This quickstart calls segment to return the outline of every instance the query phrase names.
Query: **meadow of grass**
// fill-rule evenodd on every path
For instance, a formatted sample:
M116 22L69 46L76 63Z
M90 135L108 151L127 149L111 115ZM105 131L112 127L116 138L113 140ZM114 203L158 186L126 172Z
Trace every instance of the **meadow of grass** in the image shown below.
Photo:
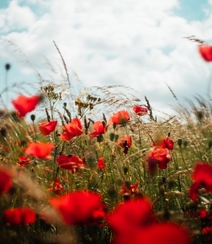
M61 91L61 85L43 83L38 94L31 96L20 95L13 99L14 112L3 108L0 114L0 243L107 243L123 244L127 243L188 244L212 243L212 205L211 201L212 181L212 126L211 113L212 109L210 100L197 96L194 102L190 101L186 107L180 106L176 110L176 114L162 119L156 118L150 102L146 96L142 102L129 88L115 86L86 88L77 96L71 93L71 86ZM43 119L37 119L38 110L43 112ZM69 79L67 69L64 65L68 83ZM64 102L64 92L69 99Z

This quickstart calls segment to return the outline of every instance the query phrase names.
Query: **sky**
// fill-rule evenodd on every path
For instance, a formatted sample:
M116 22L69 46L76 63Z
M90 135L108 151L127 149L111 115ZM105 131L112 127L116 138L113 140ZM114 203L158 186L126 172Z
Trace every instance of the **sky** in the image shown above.
M145 103L144 96L148 98L153 109L171 115L178 104L186 104L187 100L199 96L206 98L211 95L208 84L212 81L212 70L211 63L206 63L200 56L198 52L198 43L191 41L184 37L194 36L210 44L212 40L212 0L165 0L161 1L155 0L110 0L106 1L90 0L85 1L80 0L0 0L0 72L1 76L0 89L4 103L9 106L11 100L19 93L33 95L39 87L39 74L43 80L49 80L58 84L67 84L66 75L63 64L54 42L60 50L66 65L72 87L77 91L84 87L114 85L121 85L129 87L136 91L141 103ZM7 73L5 69L5 63L11 63L11 68ZM37 88L28 88L27 84L32 84ZM6 84L9 89L8 93L4 92ZM178 101L173 97L172 91L176 96Z

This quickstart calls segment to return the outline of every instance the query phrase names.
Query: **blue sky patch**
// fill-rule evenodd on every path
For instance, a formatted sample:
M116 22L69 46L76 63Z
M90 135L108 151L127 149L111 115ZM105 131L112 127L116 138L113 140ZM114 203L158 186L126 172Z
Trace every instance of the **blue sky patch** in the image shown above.
M0 3L0 8L7 8L11 0L1 0Z
M201 21L206 18L204 10L205 9L209 7L208 1L206 0L179 0L180 6L178 9L175 9L174 14L175 14L186 19L186 20L191 21L197 20Z

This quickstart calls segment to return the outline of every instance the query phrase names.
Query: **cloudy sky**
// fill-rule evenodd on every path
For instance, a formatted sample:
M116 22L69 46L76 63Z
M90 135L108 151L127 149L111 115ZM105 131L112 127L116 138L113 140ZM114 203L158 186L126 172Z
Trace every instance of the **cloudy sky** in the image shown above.
M117 85L129 86L139 92L139 98L144 102L144 96L148 97L153 109L171 113L173 105L177 107L177 103L167 86L171 88L181 103L185 103L185 98L191 98L197 94L207 98L208 86L211 79L212 65L203 61L198 52L198 44L185 38L193 35L208 43L212 43L212 0L141 0L109 0L105 1L91 0L0 0L0 72L1 76L0 91L4 91L6 76L4 65L9 62L12 66L7 75L8 86L12 86L9 96L10 100L14 95L13 91L14 84L26 82L38 84L37 70L45 78L59 83L64 81L61 74L65 72L62 63L53 41L57 44L66 63L71 82L77 84L78 78L82 87L92 86ZM29 94L33 94L34 90L28 90ZM2 99L6 100L5 92ZM24 89L19 91L24 93Z

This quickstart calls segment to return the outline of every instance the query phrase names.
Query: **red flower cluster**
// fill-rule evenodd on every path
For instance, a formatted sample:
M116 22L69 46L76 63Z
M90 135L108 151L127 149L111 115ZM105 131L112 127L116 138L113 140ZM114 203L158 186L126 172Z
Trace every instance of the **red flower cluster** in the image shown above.
M13 173L9 169L4 167L0 167L0 196L4 193L10 190L10 189L12 185Z
M115 235L114 242L116 244L130 244L128 243L139 244L144 243L153 244L157 243L158 244L186 244L190 243L190 236L188 231L177 225L172 223L157 223L153 214L151 204L148 200L144 198L129 200L117 206L115 210L110 214L108 216L108 224L112 229Z
M168 149L157 146L154 146L150 151L148 155L148 159L147 159L149 170L151 175L154 175L156 171L158 165L159 168L162 169L162 170L167 168L167 165L168 163L171 159L171 157Z
M201 56L205 61L210 62L212 61L212 46L210 45L205 44L201 44L200 46L199 44L199 52Z
M75 155L69 155L61 154L56 160L58 164L61 167L59 168L65 169L73 171L71 172L73 173L80 170L80 169L85 168L85 165L82 159Z
M210 235L211 237L212 233L212 226L207 226L202 229L202 234L205 235Z
M96 121L93 126L94 128L94 132L88 134L89 137L96 137L106 133L107 129L107 127L104 121Z
M38 127L39 127L40 132L44 135L48 135L54 131L56 127L57 123L57 122L58 121L54 120L49 122L47 121L46 121L39 123Z
M137 195L139 193L138 186L138 182L134 184L129 185L129 187L124 181L122 184L122 189L120 191L121 195L125 195L126 194L130 196L133 195Z
M104 208L104 204L102 202L101 196L100 194L88 191L75 191L77 192L72 192L63 196L55 198L50 198L50 203L53 207L55 209L59 212L62 218L66 224L70 225L99 223L105 216Z
M212 165L209 164L204 162L200 162L196 163L194 170L191 176L191 177L194 181L190 188L190 197L193 201L197 200L198 196L198 190L203 187L204 187L207 192L211 192L212 190Z
M151 175L154 175L156 171L158 165L159 168L162 169L162 170L167 168L167 165L170 160L171 160L171 156L169 150L173 150L174 146L174 141L168 138L170 137L168 136L165 138L164 138L154 141L152 145L154 147L152 148L151 148L147 158L147 161L149 169Z
M124 149L124 153L126 154L128 153L128 149L131 147L132 143L132 137L130 136L126 136L121 138L117 141L117 145L123 148Z
M24 156L22 156L18 158L18 163L20 167L24 167L28 165L30 163L30 159Z
M61 183L60 182L59 178L56 178L51 187L47 189L57 195L62 194L60 193L64 193L64 189Z
M170 139L169 138L168 136L165 138L160 139L153 143L153 146L159 146L163 148L166 148L170 150L173 150L174 146L174 141Z
M212 232L212 228L211 223L212 219L212 215L211 211L207 211L204 209L200 209L198 212L198 216L200 219L200 221L202 229L202 234L205 235L211 235L209 236L211 237ZM211 238L210 237L210 240L211 240Z
M37 95L31 96L32 97L28 97L21 95L19 97L14 100L12 100L12 103L17 112L19 117L23 117L28 113L34 110L35 108L41 100L41 96Z
M109 124L113 124L122 125L126 124L130 119L130 117L129 113L125 110L122 110L112 115L109 120Z
M27 155L39 158L47 159L51 159L51 155L50 154L54 147L54 144L50 143L29 143L27 149L26 147L25 152Z
M105 159L102 157L100 157L97 162L98 168L102 170L103 169L106 167L105 163Z
M22 208L11 208L4 211L4 217L7 223L11 224L12 225L25 225L34 223L36 219L36 215L34 211L34 210L24 207L20 207Z
M83 134L82 125L79 119L77 118L73 118L75 119L72 119L70 123L65 125L62 127L63 131L64 132L60 135L60 139L62 140L66 140L68 141L72 139L73 137L82 135Z
M148 109L147 108L143 106L135 105L133 108L133 110L137 115L142 116L146 115L148 113Z

